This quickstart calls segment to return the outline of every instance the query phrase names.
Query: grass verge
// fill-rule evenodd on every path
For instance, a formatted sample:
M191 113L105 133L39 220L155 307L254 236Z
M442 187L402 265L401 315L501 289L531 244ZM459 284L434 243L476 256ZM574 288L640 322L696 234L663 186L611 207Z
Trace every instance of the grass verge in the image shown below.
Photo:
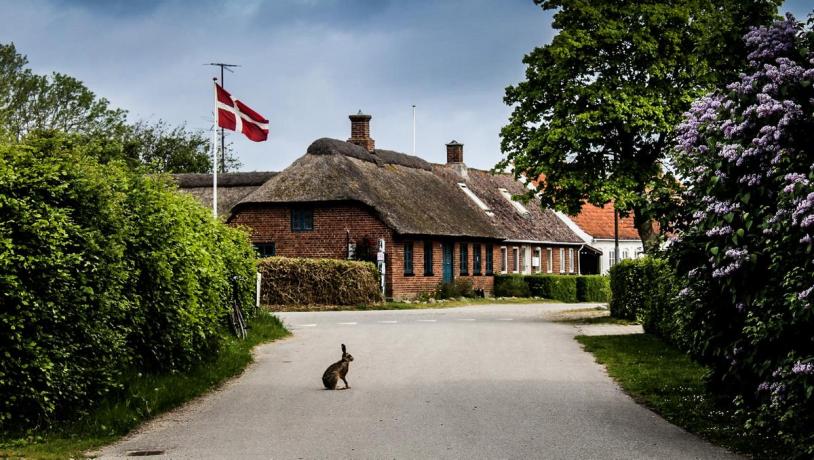
M256 345L284 337L290 334L275 316L265 313L261 313L249 322L249 332L246 340L240 341L233 337L226 338L220 352L210 361L202 363L187 373L151 375L135 374L126 379L127 387L121 392L105 401L90 414L78 421L58 426L48 432L32 433L20 437L0 439L0 458L52 459L85 458L84 452L111 443L144 421L180 405L217 387L232 377L240 374L252 360L251 350Z
M753 455L760 458L774 458L782 453L774 452L771 440L743 433L743 422L733 409L716 404L716 398L704 386L703 379L707 369L691 360L686 354L653 336L645 334L612 336L577 336L576 340L583 345L585 350L592 353L598 362L606 366L608 374L635 400L658 413L669 422L706 439L713 443L735 451Z

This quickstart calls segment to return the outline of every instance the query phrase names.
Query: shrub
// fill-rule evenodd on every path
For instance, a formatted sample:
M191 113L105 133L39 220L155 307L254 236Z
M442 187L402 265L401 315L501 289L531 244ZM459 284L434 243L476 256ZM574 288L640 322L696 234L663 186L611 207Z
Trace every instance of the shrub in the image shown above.
M39 136L20 144L0 145L0 317L0 430L40 426L81 415L108 393L122 387L122 377L126 371L144 372L183 371L217 350L233 288L230 277L238 275L237 294L247 306L252 298L254 265L251 247L245 234L215 221L194 199L174 193L174 186L163 178L145 176L116 163L101 165L92 159L98 146L78 144L72 137Z
M530 290L522 275L494 275L494 295L497 297L526 297L530 296Z
M680 278L689 281L680 292L679 319L689 348L696 358L711 368L709 384L750 416L749 427L794 448L797 456L810 459L814 454L814 343L811 339L814 321L814 153L810 139L814 130L814 33L790 17L769 27L757 29L744 36L750 59L746 71L724 91L717 92L695 102L677 131L678 141L676 163L681 177L686 178L675 224L676 239L669 252Z
M529 287L532 296L535 296L567 302L577 302L577 276L561 275L531 275L524 278Z
M434 298L439 299L445 299L463 297L475 297L476 294L473 288L473 283L470 279L464 278L457 278L451 283L440 282L434 293Z
M325 259L270 257L259 261L259 269L262 275L261 302L270 305L355 305L377 303L382 301L380 282L380 276L375 266L369 262L352 261L333 259Z
M577 299L581 302L607 302L611 299L611 294L609 282L609 277L600 275L585 275L577 277L576 281Z
M665 260L649 257L639 259L622 261L610 268L610 288L612 292L610 304L611 317L640 321L645 331L662 337L676 344L675 296L676 292L676 281L671 268Z

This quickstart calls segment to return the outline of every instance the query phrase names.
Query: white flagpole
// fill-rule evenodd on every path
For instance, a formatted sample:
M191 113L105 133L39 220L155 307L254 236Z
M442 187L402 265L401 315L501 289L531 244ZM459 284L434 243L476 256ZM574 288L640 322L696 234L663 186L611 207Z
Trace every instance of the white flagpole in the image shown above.
M215 122L213 128L212 150L213 166L213 216L217 218L217 173L218 169L217 148L217 112L215 112Z
M413 126L412 135L412 155L415 155L416 133L416 112L415 114L416 106L412 105Z

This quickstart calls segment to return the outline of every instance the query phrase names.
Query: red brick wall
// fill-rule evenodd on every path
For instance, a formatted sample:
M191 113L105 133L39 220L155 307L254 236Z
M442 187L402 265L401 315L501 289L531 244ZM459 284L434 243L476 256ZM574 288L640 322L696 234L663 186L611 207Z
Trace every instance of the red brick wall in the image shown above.
M314 229L310 231L295 232L291 230L291 209L285 206L269 205L259 205L238 210L229 221L233 225L242 225L251 228L252 243L275 243L276 255L289 257L336 258L343 259L347 257L348 230L352 243L364 239L376 241L381 238L385 240L386 266L385 280L387 296L397 299L411 299L423 292L429 292L435 289L442 279L442 241L438 239L432 240L433 254L433 276L424 276L424 240L400 237L390 229L367 207L355 203L332 204L321 203L314 206ZM479 277L472 274L473 263L472 242L467 242L469 274L465 278L472 280L475 289L482 289L490 296L493 291L493 277L485 275L485 250L486 242L480 241L482 254L482 273ZM413 276L404 276L404 242L413 241ZM460 242L454 242L453 267L454 278L460 277ZM498 271L499 243L493 243L494 269Z
M417 239L396 237L394 247L388 252L388 259L393 285L393 297L397 299L411 299L423 292L432 292L443 279L443 254L442 245L444 241L437 239L432 239L433 259L433 274L429 276L424 275L424 239ZM453 279L463 278L473 281L473 289L483 289L487 295L492 295L494 282L493 276L485 274L485 248L488 243L483 241L474 241L481 244L482 260L482 265L481 275L473 275L473 257L472 248L473 242L454 242L446 240L454 244L453 255ZM409 242L413 242L413 276L404 275L404 245ZM460 244L468 244L468 275L461 276L460 271ZM493 253L499 248L499 244L493 242Z

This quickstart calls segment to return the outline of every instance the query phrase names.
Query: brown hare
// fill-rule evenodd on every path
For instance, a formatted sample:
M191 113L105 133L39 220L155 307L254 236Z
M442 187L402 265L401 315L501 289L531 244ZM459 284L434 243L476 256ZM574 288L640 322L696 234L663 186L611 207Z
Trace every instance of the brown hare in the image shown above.
M346 379L349 368L349 363L355 359L352 356L346 352L346 348L344 344L341 344L342 356L341 360L329 366L324 373L322 379L325 388L331 390L335 390L339 379L343 381L345 385L344 389L348 389L350 388Z

